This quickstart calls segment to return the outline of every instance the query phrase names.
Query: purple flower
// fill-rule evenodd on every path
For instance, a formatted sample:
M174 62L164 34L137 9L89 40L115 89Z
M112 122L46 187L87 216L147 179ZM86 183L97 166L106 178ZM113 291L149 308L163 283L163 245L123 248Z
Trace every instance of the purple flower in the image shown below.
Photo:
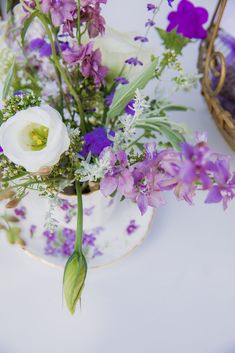
M54 25L55 26L59 26L65 22L67 20L71 21L74 19L73 14L76 9L76 4L74 0L42 0L41 4L43 13L49 13L50 11L52 21Z
M110 170L106 173L104 177L101 181L100 188L102 193L106 196L113 194L117 190L124 195L132 190L134 181L130 171L127 156L124 151L119 151L115 153L111 153L110 162Z
M157 208L165 203L163 199L159 185L159 182L161 178L161 174L157 172L155 165L149 160L145 160L145 161L134 164L132 168L132 176L134 180L134 186L131 192L125 195L128 199L129 198L135 202L136 202L139 208L142 215L146 213L148 206Z
M147 10L149 11L153 11L154 13L157 8L157 6L151 3L148 3L147 6Z
M172 2L173 4L174 0L166 0L168 1L168 4L171 8L172 6Z
M108 72L108 69L104 66L101 65L102 58L101 56L101 52L99 49L93 50L93 43L89 43L85 45L74 44L73 48L67 48L63 53L63 57L66 63L71 64L76 64L80 62L81 66L80 70L83 76L87 78L89 77L93 77L96 86L99 87L103 84L105 84L104 79Z
M103 3L107 3L103 1L85 1L81 3L83 4L81 11L81 22L86 24L84 25L86 25L88 29L88 33L90 38L94 38L98 36L99 34L103 34L105 31L105 20L103 16L101 16L101 9L100 4Z
M2 147L0 145L0 153L4 152L3 151Z
M115 91L112 91L107 97L106 95L105 101L108 107L110 107L112 104L115 93Z
M124 85L129 84L129 82L125 77L119 76L121 77L117 77L113 80L117 83L121 83L119 84Z
M48 57L52 55L52 50L51 45L44 40L45 39L40 38L36 38L32 40L31 41L29 44L29 48L32 50L39 50L39 53L41 57Z
M213 176L215 180L215 184L214 184L209 192L207 197L205 203L217 203L222 201L224 209L226 209L228 205L228 201L232 200L235 196L235 173L230 172L228 159L224 159L222 160L218 159L215 163L214 165Z
M149 41L147 37L143 36L135 36L134 39L136 41L140 41L141 43L145 43Z
M143 62L142 62L136 57L132 57L128 59L124 62L127 64L131 65L136 66L138 65L143 66Z
M78 153L85 158L87 157L90 152L93 156L94 156L98 157L103 150L107 147L112 146L112 141L108 138L106 129L102 127L97 127L99 128L96 128L92 131L84 135L85 144L84 145L82 150ZM113 134L111 131L110 135L112 136Z
M152 27L156 25L156 22L151 19L148 19L148 20L145 24L146 27Z
M168 17L169 23L167 29L168 33L174 29L180 34L188 38L204 39L207 35L207 31L203 28L203 24L207 22L208 18L208 14L207 10L201 7L197 7L193 5L190 1L186 0L181 0L176 11L171 12Z
M128 104L125 109L125 112L129 115L135 116L133 115L135 115L134 104L135 104L135 100L131 100Z

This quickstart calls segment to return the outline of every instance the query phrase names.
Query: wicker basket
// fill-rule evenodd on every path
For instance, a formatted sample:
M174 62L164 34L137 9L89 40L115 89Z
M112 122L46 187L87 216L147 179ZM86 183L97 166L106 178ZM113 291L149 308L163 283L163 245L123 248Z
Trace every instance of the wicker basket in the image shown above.
M218 36L220 23L228 0L219 0L215 13L208 31L208 37L201 43L199 52L198 69L204 75L201 81L202 85L202 93L205 98L209 109L214 119L217 126L226 140L233 150L235 150L235 121L230 112L225 110L221 105L218 96L224 85L226 77L226 62L223 54L216 49L215 44ZM213 87L211 76L217 77L217 81L216 87Z

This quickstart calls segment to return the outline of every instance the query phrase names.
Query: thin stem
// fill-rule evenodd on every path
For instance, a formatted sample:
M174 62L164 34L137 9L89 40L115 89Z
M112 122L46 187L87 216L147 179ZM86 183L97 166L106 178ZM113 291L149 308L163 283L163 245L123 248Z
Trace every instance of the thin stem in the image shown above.
M20 0L20 2L24 9L31 13L33 12L33 8L32 10L23 0Z
M127 149L131 148L133 146L141 140L145 135L145 133L144 133L140 136L130 144L128 145Z
M83 134L87 133L86 132L85 119L82 104L78 95L76 91L70 81L61 65L57 55L56 49L52 34L48 25L47 20L43 14L41 14L39 18L42 23L43 24L49 39L52 49L52 55L53 61L60 74L67 86L71 94L74 98L77 105L78 111L80 118L81 129ZM40 3L39 5L38 0L35 0L37 4L40 9Z
M82 197L81 186L79 181L77 181L75 182L77 197L77 228L76 235L75 248L74 250L78 252L80 254L82 254L82 245L83 227L83 204Z
M77 3L77 8L78 6L77 13L77 40L79 45L81 45L81 14L80 10L81 6L81 0L78 0Z

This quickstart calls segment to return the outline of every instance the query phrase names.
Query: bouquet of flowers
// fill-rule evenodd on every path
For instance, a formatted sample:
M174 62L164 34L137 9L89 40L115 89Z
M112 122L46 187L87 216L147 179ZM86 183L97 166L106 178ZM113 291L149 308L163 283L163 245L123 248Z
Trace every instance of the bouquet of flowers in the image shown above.
M6 207L15 207L31 188L52 199L61 191L77 194L77 229L74 250L65 267L63 283L66 302L70 312L74 313L77 303L81 296L87 273L87 262L82 250L83 216L82 195L98 188L106 196L120 195L120 199L129 199L136 203L142 216L150 206L157 208L164 204L163 192L174 192L177 198L192 204L196 190L207 190L206 203L223 202L224 208L235 195L235 175L229 170L229 158L211 150L207 144L206 135L197 133L195 145L185 141L185 129L168 119L168 112L176 110L187 111L187 107L177 106L161 97L159 88L160 78L167 68L174 73L172 80L173 92L179 89L187 90L195 86L198 79L197 75L185 75L179 61L183 48L195 39L205 38L206 34L203 25L208 19L207 11L186 0L179 1L176 9L169 14L169 24L166 30L157 28L155 20L161 6L173 6L178 0L162 0L157 4L148 3L145 35L127 36L105 27L105 20L100 11L108 0L7 0L8 17L1 22L0 67L1 82L5 82L2 88L2 105L0 113L0 169L0 200L7 200ZM148 47L150 29L162 39L164 50L158 57ZM146 95L143 90L150 82L156 86L151 95ZM126 53L118 52L118 45L127 47ZM15 242L21 242L15 233Z

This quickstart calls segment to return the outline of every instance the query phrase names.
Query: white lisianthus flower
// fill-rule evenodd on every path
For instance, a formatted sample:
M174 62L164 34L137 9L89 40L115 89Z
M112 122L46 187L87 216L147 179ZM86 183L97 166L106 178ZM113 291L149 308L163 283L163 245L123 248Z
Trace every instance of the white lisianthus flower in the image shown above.
M67 129L60 114L56 110L49 106L45 105L45 106L29 108L18 112L1 125L0 130L0 146L2 147L4 155L11 161L16 164L24 167L27 171L35 173L43 168L52 166L59 162L60 157L64 152L68 150L70 144L70 140Z
M100 48L102 55L102 64L109 68L109 73L108 78L112 79L118 76L123 68L126 60L132 57L137 57L145 66L151 62L151 57L153 53L153 49L146 44L139 51L140 43L133 40L137 33L133 33L120 32L106 26L105 34L94 39L95 48ZM133 68L130 72L130 66L126 64L126 70L121 74L128 79L135 77L142 68L142 66L131 67Z

